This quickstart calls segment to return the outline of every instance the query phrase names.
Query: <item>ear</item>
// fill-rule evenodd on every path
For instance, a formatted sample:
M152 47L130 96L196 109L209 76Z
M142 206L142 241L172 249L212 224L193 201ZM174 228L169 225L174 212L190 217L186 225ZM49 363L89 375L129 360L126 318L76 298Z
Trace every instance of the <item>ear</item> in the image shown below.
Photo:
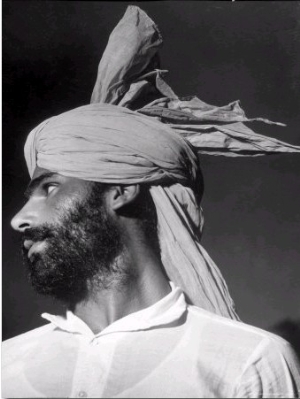
M123 207L124 206L128 205L135 201L138 196L140 192L140 187L137 183L137 185L128 185L114 186L111 191L108 199L109 203L111 209L115 211Z

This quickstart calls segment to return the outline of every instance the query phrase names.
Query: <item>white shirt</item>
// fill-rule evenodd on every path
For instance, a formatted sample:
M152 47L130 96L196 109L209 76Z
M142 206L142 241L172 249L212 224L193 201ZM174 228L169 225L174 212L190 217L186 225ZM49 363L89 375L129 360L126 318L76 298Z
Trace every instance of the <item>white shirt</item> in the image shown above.
M95 335L84 322L71 312L67 312L66 317L42 314L51 323L4 342L2 348L2 397L7 398L43 397L136 398L192 398L211 397L216 398L227 397L298 397L300 393L300 372L295 356L288 343L279 337L254 327L218 316L196 307L187 305L182 291L172 285L172 292L154 305L118 320Z

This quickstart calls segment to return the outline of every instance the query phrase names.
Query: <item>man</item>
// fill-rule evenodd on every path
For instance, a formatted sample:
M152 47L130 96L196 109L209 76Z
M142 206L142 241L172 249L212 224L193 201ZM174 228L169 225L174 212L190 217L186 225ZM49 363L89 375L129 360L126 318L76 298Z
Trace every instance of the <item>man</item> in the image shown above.
M27 192L28 202L12 221L12 226L23 234L23 252L31 280L38 292L54 296L68 304L69 310L65 318L45 315L50 324L5 342L3 346L3 369L2 380L4 397L173 397L296 396L299 388L299 373L294 356L287 343L276 336L187 304L192 294L186 287L187 298L168 278L165 266L170 262L182 272L189 272L183 252L172 241L172 225L165 231L163 217L176 225L178 221L168 208L164 194L172 195L172 186L190 195L195 191L197 166L192 148L166 125L117 106L92 104L68 112L48 120L37 127L30 135L26 143L25 152L32 179ZM216 284L207 271L207 288L211 286L212 292L199 292L199 298L203 297L202 308L211 302L220 314L233 305L219 294L220 279ZM161 256L156 229L155 207L160 233L167 241L160 240ZM169 244L178 260L175 265L164 246ZM176 231L179 246L183 244L185 229ZM186 241L189 252L196 250ZM152 146L143 137L157 143Z
M200 137L193 134L190 140L172 127L142 114L173 118L186 116L170 107L157 108L158 101L139 112L134 112L120 106L119 98L128 104L134 99L118 94L118 87L122 92L123 84L106 85L99 78L93 96L93 104L75 109L46 120L30 133L25 146L25 156L31 179L26 195L28 200L25 206L12 220L13 228L23 234L23 253L31 282L39 293L53 296L67 304L68 310L65 317L43 314L51 323L3 343L2 396L7 397L291 397L299 397L300 374L294 353L287 342L271 334L239 322L226 285L217 268L199 242L203 223L200 203L203 187L197 152ZM194 129L199 117L199 102L188 103L174 98L167 103L183 107L191 106L198 116L189 115ZM222 133L228 133L229 119L246 119L235 105L231 110L226 108L222 116L228 119ZM156 87L165 92L171 90L156 76ZM260 146L255 149L262 152L265 139L259 136ZM138 21L146 21L149 29L149 21L139 14ZM290 148L281 143L276 142L278 148ZM139 93L138 80L132 86ZM204 151L210 151L205 139ZM240 150L250 151L249 147Z

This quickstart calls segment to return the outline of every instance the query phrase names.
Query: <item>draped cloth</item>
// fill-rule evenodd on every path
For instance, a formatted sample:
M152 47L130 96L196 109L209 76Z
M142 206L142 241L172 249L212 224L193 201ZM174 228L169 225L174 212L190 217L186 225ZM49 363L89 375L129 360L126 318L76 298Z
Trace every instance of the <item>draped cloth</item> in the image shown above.
M162 262L169 279L182 289L190 303L220 315L234 319L238 318L226 284L218 268L200 243L201 233L204 221L200 202L203 189L203 184L198 155L202 153L214 155L239 156L254 156L282 152L300 152L300 148L253 132L242 122L260 121L273 124L265 118L247 118L238 101L233 102L223 107L216 107L205 103L196 97L179 98L161 76L166 72L159 69L158 50L163 42L155 23L138 7L130 6L112 33L99 65L98 74L90 105L80 107L44 121L30 133L25 145L25 157L31 177L37 165L63 175L99 182L115 184L149 184L151 194L157 210L158 228Z

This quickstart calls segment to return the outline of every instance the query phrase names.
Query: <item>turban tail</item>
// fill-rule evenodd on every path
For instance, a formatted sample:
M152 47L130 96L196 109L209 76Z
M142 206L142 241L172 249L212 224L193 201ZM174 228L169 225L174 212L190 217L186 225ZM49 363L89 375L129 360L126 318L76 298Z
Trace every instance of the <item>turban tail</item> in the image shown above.
M237 101L223 107L217 107L205 103L196 97L179 98L161 77L167 71L159 70L159 58L157 53L162 44L162 38L155 24L141 9L131 5L112 33L99 65L98 74L90 105L84 106L49 119L41 124L29 134L25 147L25 157L31 177L36 165L69 176L106 183L125 184L148 183L158 216L158 229L162 261L169 279L183 289L190 303L229 318L238 319L225 282L219 270L200 243L203 219L200 203L203 186L198 154L237 156L253 156L279 152L300 152L300 148L253 132L242 122L260 121L272 124L278 124L262 118L248 119Z

